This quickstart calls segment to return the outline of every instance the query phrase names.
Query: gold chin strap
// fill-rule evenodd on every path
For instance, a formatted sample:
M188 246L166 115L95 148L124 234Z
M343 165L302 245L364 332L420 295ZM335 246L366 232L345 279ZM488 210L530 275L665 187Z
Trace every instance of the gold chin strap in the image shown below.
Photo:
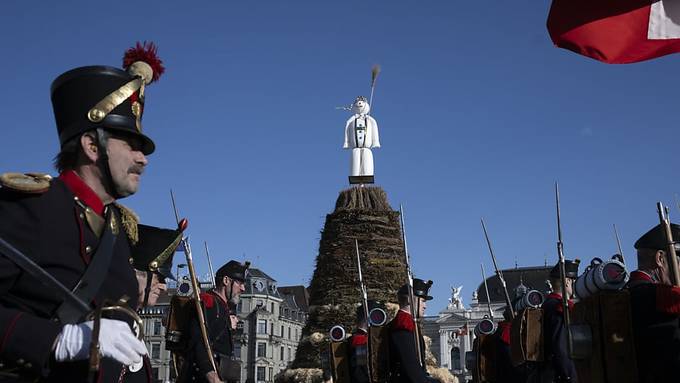
M141 88L144 81L141 77L137 77L113 92L100 101L92 108L88 112L87 116L90 121L96 123L100 122L112 111ZM141 109L138 104L139 115L135 114L137 118L137 127L141 132L141 127L139 124L139 120L141 116Z

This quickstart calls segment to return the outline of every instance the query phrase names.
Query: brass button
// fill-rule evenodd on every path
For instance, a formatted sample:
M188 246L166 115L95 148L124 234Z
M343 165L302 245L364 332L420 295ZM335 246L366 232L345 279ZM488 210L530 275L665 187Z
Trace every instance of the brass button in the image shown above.
M93 252L92 251L92 247L88 245L88 246L85 247L86 254L87 253Z
M79 216L81 219L84 219L85 217L83 213L80 213Z
M92 212L91 211L90 207L86 207L85 211L88 213Z
M99 122L103 120L105 116L105 115L104 111L94 108L88 112L88 119L92 122Z
M74 198L75 201L78 201L79 199L76 195Z

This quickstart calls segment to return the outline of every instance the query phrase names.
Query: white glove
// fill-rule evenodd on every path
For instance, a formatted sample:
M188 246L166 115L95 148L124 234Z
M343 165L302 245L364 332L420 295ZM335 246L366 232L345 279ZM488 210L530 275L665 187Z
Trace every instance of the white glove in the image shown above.
M111 358L125 365L130 365L141 362L142 356L148 354L144 343L135 337L127 323L122 321L102 318L99 337L99 348L102 356ZM82 323L65 325L57 338L54 353L55 359L60 362L74 360L83 360L89 358L93 324L93 320Z

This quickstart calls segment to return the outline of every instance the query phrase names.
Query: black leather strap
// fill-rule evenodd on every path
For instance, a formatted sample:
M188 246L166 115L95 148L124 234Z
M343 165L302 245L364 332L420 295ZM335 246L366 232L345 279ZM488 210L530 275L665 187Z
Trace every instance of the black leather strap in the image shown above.
M116 240L116 236L113 232L111 225L112 219L114 212L110 210L107 216L105 228L96 252L80 280L71 292L85 302L91 303L99 290L103 282L108 271ZM56 311L56 317L63 323L75 323L90 311L84 311L76 308L72 305L68 305L63 302Z

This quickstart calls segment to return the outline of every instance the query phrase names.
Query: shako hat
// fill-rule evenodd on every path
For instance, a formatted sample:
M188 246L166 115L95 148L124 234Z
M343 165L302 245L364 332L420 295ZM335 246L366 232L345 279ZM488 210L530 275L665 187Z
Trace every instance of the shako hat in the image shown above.
M239 261L231 260L217 270L216 274L216 278L220 279L224 276L226 276L233 280L245 282L247 275L247 271L250 265L250 261L245 261L242 265Z
M565 272L566 278L570 278L575 279L578 277L578 270L580 262L580 259L569 260L565 259ZM558 262L550 271L550 278L560 278L560 263Z
M132 246L131 252L132 252L131 262L134 268L142 271L157 272L165 278L176 280L172 273L172 259L182 237L182 230L179 228L174 230L139 224L138 227L138 242Z
M635 249L640 249L667 250L668 248L668 240L667 240L664 227L660 224L658 224L643 235L634 244ZM671 232L676 250L680 250L680 245L677 240L680 240L680 226L671 222Z
M413 292L414 296L420 297L427 301L431 300L434 298L428 295L433 282L430 280L425 281L421 279L415 278L413 280ZM408 284L404 284L397 292L397 295L401 295L403 296L408 295Z
M165 69L156 54L158 48L152 43L139 43L127 50L123 59L123 69L106 66L86 66L73 69L62 74L53 81L51 88L51 98L60 142L62 146L71 139L85 132L99 128L103 128L140 137L143 143L142 151L146 156L155 150L155 144L150 138L142 133L141 119L144 109L145 87L158 79Z

